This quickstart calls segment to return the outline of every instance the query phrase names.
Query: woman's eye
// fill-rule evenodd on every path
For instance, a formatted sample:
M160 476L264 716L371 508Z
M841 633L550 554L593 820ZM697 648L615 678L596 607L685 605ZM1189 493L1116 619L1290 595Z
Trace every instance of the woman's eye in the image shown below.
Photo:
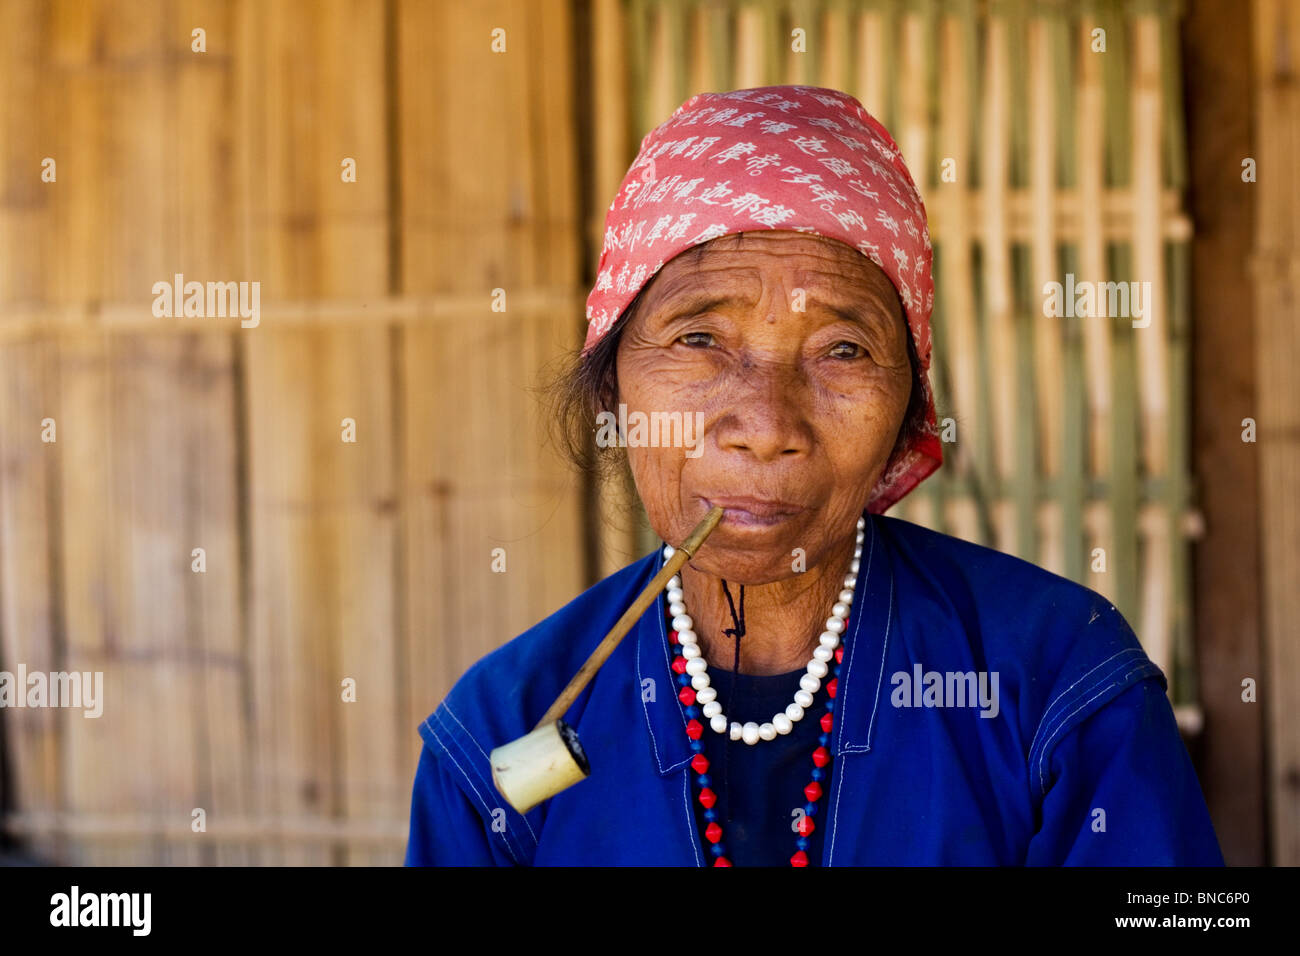
M834 345L830 351L833 356L839 358L855 358L865 354L865 350L859 345L855 343L847 341L842 341Z
M690 346L707 347L712 344L712 337L710 333L702 332L690 332L679 337L678 341Z

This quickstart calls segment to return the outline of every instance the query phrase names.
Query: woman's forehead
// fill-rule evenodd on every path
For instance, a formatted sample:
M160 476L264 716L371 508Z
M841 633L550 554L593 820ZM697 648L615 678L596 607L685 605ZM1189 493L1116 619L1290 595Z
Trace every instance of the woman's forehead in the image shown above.
M894 292L892 282L878 266L865 256L841 242L825 237L799 233L774 231L728 235L697 246L666 264L647 289L647 298L660 301L701 292L700 279L707 277L711 285L725 284L734 297L759 299L768 283L779 281L790 289L802 288L809 294L830 298L844 298L866 293Z
M774 229L770 230L752 230L727 234L697 245L690 250L692 257L697 259L708 256L718 256L723 254L748 253L776 255L805 254L827 258L848 260L857 259L871 260L841 240L831 237L808 232Z

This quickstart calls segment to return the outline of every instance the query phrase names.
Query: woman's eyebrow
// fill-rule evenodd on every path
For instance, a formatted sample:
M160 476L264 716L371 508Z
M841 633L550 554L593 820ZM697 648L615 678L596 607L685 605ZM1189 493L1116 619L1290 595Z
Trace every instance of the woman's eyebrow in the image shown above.
M864 313L854 308L823 303L823 307L841 319L869 330L872 324Z
M693 316L717 308L732 305L743 306L753 304L749 299L733 294L720 294L708 291L685 291L675 295L671 295L655 310L666 321ZM842 304L843 300L829 301L823 296L809 296L805 307L815 307L829 312L841 319L869 331L877 329L888 316L872 306L869 302L853 305Z
M873 308L871 302L864 302L851 305L845 305L838 302L831 302L821 299L816 302L822 308L843 320L860 327L867 331L879 330L883 324L887 324L888 315L877 308Z

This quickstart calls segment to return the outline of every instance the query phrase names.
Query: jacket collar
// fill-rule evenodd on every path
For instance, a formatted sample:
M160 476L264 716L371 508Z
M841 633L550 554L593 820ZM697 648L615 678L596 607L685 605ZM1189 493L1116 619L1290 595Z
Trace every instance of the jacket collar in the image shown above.
M831 744L832 755L871 751L893 613L893 575L883 535L874 516L865 512L866 532L859 574L837 689L835 729ZM686 719L680 706L664 706L675 702L678 687L673 674L662 598L653 603L636 625L636 686L646 688L646 678L653 679L654 699L648 702L642 692L642 707L659 774L665 777L681 769L692 756L685 730ZM642 587L663 567L662 543L656 555L650 556ZM664 685L669 689L666 694L659 692Z

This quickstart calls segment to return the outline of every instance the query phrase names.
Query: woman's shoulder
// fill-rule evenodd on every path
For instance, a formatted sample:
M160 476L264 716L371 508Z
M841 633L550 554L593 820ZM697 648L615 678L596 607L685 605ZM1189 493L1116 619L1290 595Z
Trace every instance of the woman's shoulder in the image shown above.
M1137 643L1130 626L1112 602L1097 591L1019 557L898 518L876 516L889 540L894 563L893 571L902 588L923 588L939 594L951 612L961 617L1004 626L994 628L995 633L1023 630L1026 625L1037 625L1039 639L1056 634L1083 634L1090 630L1116 633ZM1050 634L1041 633L1040 627L1047 627Z
M1167 689L1167 678L1147 654L1129 622L1107 597L1088 587L1014 556L900 519L884 517L879 525L889 541L899 610L906 637L939 654L939 643L958 638L985 670L999 673L1003 695L1014 695L1023 729L1035 748L1042 748L1139 681L1152 679Z

